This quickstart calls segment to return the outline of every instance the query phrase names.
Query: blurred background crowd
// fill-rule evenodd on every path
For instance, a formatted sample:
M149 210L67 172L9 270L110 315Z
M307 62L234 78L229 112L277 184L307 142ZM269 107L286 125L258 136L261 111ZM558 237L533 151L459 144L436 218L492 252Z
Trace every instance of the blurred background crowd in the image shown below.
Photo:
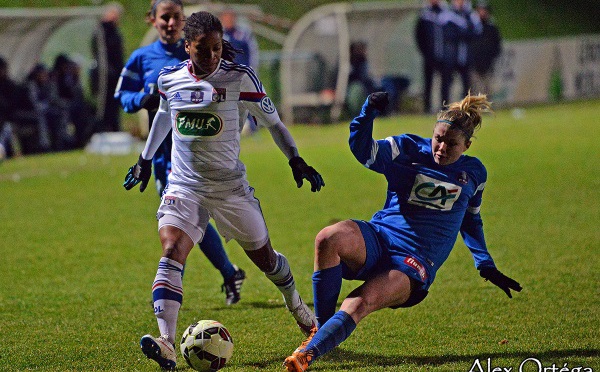
M385 115L396 115L404 113L430 113L438 111L447 103L469 92L493 94L494 69L504 51L501 31L494 20L494 9L487 0L425 0L407 5L413 8L410 20L411 28L402 30L402 37L411 39L419 58L418 75L405 73L408 67L395 62L397 69L381 73L381 68L373 68L374 62L385 58L371 36L352 31L347 52L330 51L337 56L326 67L327 56L311 55L308 62L316 66L316 74L309 76L316 94L305 101L318 110L330 106L336 101L342 102L335 115L306 114L310 109L301 106L301 115L290 116L283 112L285 122L322 123L332 122L350 116L358 111L366 95L374 91L387 90L392 101ZM131 45L140 45L139 41L126 40L121 30L125 8L117 2L94 1L102 10L96 18L96 25L86 46L91 56L91 63L84 63L72 49L55 52L51 61L38 59L26 72L19 66L11 66L9 50L0 50L0 156L5 157L77 149L85 146L94 134L127 131L143 138L144 131L122 123L129 120L114 94ZM275 28L260 29L253 12L239 12L235 9L250 9L254 4L220 4L218 15L224 25L224 38L242 51L237 62L253 67L269 85L267 91L279 105L284 84L295 86L294 82L281 82L278 77L264 76L265 66L279 68L286 62L280 53L274 53L271 47L273 39L282 45L295 21L274 14L260 13L261 22ZM254 133L258 127L249 117L243 133ZM194 4L211 4L205 1L188 1ZM22 73L17 78L10 71L18 70ZM378 39L387 39L389 35L379 34ZM151 40L143 39L140 44L149 44ZM390 53L403 54L402 49ZM264 37L259 44L257 35ZM325 38L312 43L326 42Z

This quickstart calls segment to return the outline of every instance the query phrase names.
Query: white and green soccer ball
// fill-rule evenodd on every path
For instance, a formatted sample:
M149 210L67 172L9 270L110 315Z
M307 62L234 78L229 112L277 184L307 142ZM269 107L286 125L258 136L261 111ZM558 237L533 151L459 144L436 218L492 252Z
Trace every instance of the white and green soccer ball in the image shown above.
M217 321L213 320L201 320L192 324L184 331L180 345L181 352L188 365L193 369L197 371L217 371L224 367L233 355L234 344L231 335L224 325Z

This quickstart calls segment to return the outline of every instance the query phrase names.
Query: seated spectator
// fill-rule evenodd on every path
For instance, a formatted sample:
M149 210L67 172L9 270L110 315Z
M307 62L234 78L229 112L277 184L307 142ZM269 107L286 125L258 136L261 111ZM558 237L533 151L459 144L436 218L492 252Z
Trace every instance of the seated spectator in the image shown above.
M61 102L61 106L66 107L68 114L68 129L69 135L75 137L71 143L76 147L83 147L92 135L94 130L93 109L89 103L85 100L83 88L80 78L80 65L63 54L61 54L56 57L52 72L52 78L57 88L58 97Z
M11 123L5 122L0 124L0 161L9 158L20 155L20 147L16 136L13 130Z
M49 132L45 127L40 128L38 124L37 117L33 109L33 105L30 101L24 86L18 84L9 77L8 70L8 65L5 59L0 57L0 129L4 151L8 157L22 153L29 153L45 151L50 150L50 143Z
M65 150L71 147L74 141L74 136L68 132L68 107L60 99L57 89L56 84L51 80L49 70L42 64L37 64L28 75L27 80L27 87L30 100L33 104L34 110L37 116L39 131L42 137L46 138L48 132L52 150L59 151Z

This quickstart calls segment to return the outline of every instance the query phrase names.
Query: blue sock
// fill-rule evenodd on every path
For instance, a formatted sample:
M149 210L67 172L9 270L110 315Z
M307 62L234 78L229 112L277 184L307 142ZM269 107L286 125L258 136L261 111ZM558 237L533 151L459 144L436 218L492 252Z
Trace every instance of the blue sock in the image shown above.
M312 361L330 351L347 339L356 328L356 324L350 315L343 311L338 311L320 328L306 347L304 351L312 351L313 355Z
M235 272L235 269L233 265L230 261L224 249L221 238L216 229L209 223L207 226L203 239L199 244L201 250L215 268L219 270L225 281L233 276Z
M316 271L314 272L312 277L313 283L313 294L314 306L319 328L329 320L334 314L336 310L338 297L341 290L342 280L342 268L341 264L334 267Z

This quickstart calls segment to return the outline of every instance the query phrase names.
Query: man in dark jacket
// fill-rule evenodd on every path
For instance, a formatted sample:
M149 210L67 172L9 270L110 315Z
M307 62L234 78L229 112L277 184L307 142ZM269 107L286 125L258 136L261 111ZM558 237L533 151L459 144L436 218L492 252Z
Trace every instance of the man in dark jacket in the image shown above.
M443 40L442 23L441 21L443 13L447 11L446 3L440 0L429 0L428 5L423 8L416 25L415 36L419 50L423 58L423 68L424 80L423 93L424 111L428 113L432 111L431 98L431 94L433 78L435 73L441 74L442 70L443 56ZM436 110L441 107L442 101L435 105Z
M451 97L453 79L456 72L458 74L462 83L462 92L461 96L467 96L471 86L471 81L470 77L472 66L472 62L469 53L469 46L471 42L476 36L481 34L481 23L477 14L472 10L470 2L463 0L452 0L448 12L445 13L442 20L444 37L444 54L442 70L442 98L445 104L454 101Z
M92 40L92 50L98 64L96 71L92 71L92 88L97 97L98 111L104 114L101 120L99 131L120 131L120 105L114 96L116 87L122 70L124 66L124 49L122 36L118 27L118 23L123 11L123 6L115 2L107 5L101 23Z
M472 77L472 89L474 93L493 94L491 86L495 61L501 52L501 35L491 16L491 11L490 6L485 2L481 1L476 5L476 10L480 17L483 29L482 34L476 37L472 40L470 52L473 64Z

